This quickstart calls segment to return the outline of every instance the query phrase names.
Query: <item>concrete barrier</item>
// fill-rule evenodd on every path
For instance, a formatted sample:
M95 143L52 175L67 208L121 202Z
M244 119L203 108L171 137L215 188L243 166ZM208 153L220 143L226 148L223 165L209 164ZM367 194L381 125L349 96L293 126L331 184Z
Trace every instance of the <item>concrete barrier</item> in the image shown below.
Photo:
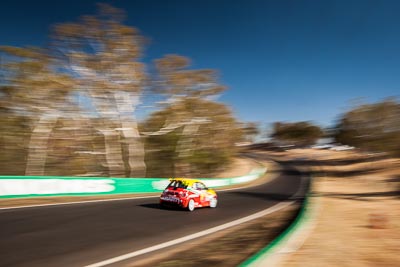
M103 195L126 194L155 193L162 192L169 182L168 178L117 178L95 177L86 178L76 177L46 176L0 176L0 198L18 198L52 196L94 196ZM266 172L266 168L253 169L248 175L228 178L197 178L203 182L208 186L214 188L222 187L249 182L258 178Z

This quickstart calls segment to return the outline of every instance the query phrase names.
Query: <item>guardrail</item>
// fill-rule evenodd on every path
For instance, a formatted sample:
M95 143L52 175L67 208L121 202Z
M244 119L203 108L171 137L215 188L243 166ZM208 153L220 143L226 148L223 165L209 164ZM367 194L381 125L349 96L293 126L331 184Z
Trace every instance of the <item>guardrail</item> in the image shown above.
M86 178L76 177L46 176L0 176L0 198L20 198L44 196L90 196L124 194L157 193L163 191L169 182L168 178L117 178L95 177ZM249 182L258 178L266 172L266 168L253 169L248 175L229 178L197 178L204 182L207 186L215 188L222 187Z

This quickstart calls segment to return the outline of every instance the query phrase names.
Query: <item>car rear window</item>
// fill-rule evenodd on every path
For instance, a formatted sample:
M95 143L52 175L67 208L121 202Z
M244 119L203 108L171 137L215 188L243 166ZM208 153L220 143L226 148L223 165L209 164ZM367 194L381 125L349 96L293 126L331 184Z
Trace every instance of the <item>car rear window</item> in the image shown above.
M181 188L186 189L187 187L182 181L174 180L168 185L168 187Z

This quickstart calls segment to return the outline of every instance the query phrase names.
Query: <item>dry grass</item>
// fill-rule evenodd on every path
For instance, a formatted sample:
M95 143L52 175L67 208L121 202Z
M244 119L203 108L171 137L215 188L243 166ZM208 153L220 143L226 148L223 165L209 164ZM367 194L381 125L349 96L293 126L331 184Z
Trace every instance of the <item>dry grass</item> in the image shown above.
M315 185L315 192L321 207L317 220L317 224L314 230L305 243L298 251L289 255L282 266L350 266L354 267L371 266L400 266L400 159L379 159L371 161L370 157L352 152L342 152L298 150L293 152L296 156L312 154L321 165L312 167L320 173L326 173L326 177L317 177ZM323 165L333 160L340 160L338 165ZM353 164L343 164L347 160ZM361 161L364 156L365 162ZM356 157L357 163L353 162Z

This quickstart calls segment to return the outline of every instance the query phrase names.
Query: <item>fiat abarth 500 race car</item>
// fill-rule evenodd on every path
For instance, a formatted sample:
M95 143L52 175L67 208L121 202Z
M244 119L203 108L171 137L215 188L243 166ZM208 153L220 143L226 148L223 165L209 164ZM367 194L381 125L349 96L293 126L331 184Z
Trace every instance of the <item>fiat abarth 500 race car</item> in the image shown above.
M165 189L161 195L160 200L160 208L171 206L180 207L192 211L196 208L201 207L208 207L215 208L218 202L217 195L215 191L206 187L204 183L200 181L195 179L177 178L171 178L169 185Z

